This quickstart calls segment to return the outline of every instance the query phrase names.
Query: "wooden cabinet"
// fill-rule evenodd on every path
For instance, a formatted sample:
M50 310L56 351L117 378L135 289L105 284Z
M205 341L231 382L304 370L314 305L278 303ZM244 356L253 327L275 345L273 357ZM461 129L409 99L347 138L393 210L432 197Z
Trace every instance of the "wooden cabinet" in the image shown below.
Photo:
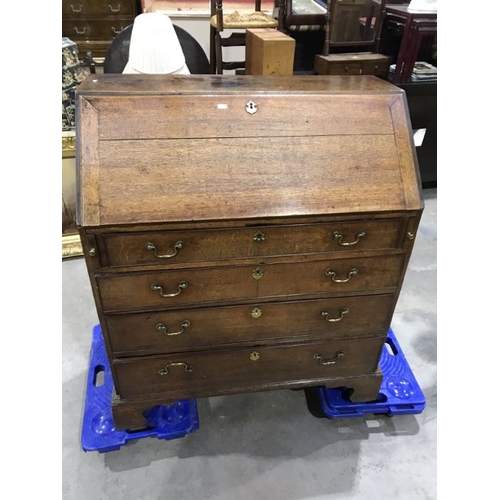
M80 57L84 58L87 52L91 50L93 57L104 57L110 44L117 34L121 32L124 28L133 23L134 19L141 11L137 0L62 0L62 35L67 37L74 41L78 46Z
M377 363L392 318L423 207L418 173L404 91L373 76L234 76L94 75L78 86L79 229L115 384L113 411L116 428L137 428L144 424L143 412L153 406L181 399L254 391L322 385L352 388L352 401L375 400L382 380Z

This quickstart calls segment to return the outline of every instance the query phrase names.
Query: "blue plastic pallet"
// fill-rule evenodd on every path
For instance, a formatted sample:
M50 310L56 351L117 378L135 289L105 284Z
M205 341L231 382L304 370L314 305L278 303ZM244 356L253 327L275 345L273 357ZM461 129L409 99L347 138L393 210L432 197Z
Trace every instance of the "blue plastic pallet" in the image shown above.
M379 363L379 367L383 375L383 379L378 397L374 402L364 403L353 403L345 398L343 389L331 389L324 387L318 388L318 397L322 413L329 418L355 417L370 414L385 414L389 416L409 414L419 414L425 409L426 399L408 363L392 329L389 329Z
M81 438L81 444L84 451L97 451L101 453L118 450L128 442L148 437L155 437L159 439L169 440L183 437L188 434L196 431L199 427L199 420L196 399L180 400L170 405L156 406L146 413L147 428L137 431L115 430L111 408L111 399L114 386L100 325L96 325L93 330L93 334L87 383L87 388Z

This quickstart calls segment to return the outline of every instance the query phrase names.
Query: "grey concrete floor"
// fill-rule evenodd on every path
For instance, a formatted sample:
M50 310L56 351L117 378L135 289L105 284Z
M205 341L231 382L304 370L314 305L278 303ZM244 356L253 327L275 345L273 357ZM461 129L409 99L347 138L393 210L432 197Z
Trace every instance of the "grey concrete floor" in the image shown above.
M63 296L63 333L62 498L91 500L216 499L226 500L265 499L275 500L324 499L436 499L437 385L436 309L437 297L437 189L425 189L424 193L426 206L392 326L400 344L426 397L427 407L421 415L377 416L333 420L311 416L303 392L290 390L198 399L200 429L181 439L169 441L148 438L129 443L117 451L103 454L82 451L80 439L92 328L98 321L83 258L62 262Z

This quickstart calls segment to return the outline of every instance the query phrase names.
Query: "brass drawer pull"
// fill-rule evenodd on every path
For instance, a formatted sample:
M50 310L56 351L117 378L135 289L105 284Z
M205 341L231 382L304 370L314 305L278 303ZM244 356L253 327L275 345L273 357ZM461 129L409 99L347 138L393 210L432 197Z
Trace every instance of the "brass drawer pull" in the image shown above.
M330 276L332 281L336 283L343 283L348 282L351 278L353 276L359 273L357 268L352 268L349 272L348 277L345 279L335 279L336 275L335 271L331 269L328 269L325 273L325 275Z
M74 30L77 34L81 35L85 34L86 30L86 28L85 26L81 32L78 28L78 26L77 28L75 25Z
M356 235L356 239L354 241L350 242L342 242L343 236L340 232L336 231L333 233L332 237L336 240L337 240L338 244L342 246L351 246L355 245L359 242L362 237L366 236L367 233L366 230L362 230Z
M149 251L153 251L155 257L161 259L168 259L173 257L177 255L178 254L178 250L182 249L184 245L184 241L177 241L174 246L174 249L173 253L169 254L157 254L157 250L155 246L152 242L147 242L145 246L145 248Z
M167 332L168 328L162 323L158 323L155 328L160 331L164 334L168 336L172 336L179 335L183 333L185 328L187 328L191 326L191 324L189 320L184 320L180 325L180 331L176 332Z
M318 353L314 354L314 359L318 360L318 364L325 366L334 364L343 357L344 357L345 353L342 351L338 351L333 359L328 361L324 361L322 356Z
M111 30L112 30L114 34L118 34L121 33L122 30L123 32L123 28L121 28L118 30L113 26L112 25Z
M151 290L154 291L159 291L159 295L166 298L173 297L177 296L181 294L183 289L187 288L188 284L186 281L182 281L178 283L178 292L173 293L169 294L164 294L163 291L163 287L159 285L155 284L151 284Z
M185 372L189 372L189 373L194 371L194 367L190 366L183 362L174 362L164 366L166 367L162 369L157 373L162 376L169 374L169 370L168 369L169 367L178 366L183 366Z
M121 9L121 4L118 4L116 8L115 9L112 5L108 4L108 6L111 12L116 13L120 11Z
M71 4L70 3L71 10L75 13L81 13L83 9L83 5L80 4L78 7L80 8L76 8Z
M325 318L326 321L331 322L338 322L342 320L344 316L344 315L349 313L349 309L348 308L344 308L340 313L340 317L336 318L330 318L330 316L328 312L326 311L321 311L321 315Z

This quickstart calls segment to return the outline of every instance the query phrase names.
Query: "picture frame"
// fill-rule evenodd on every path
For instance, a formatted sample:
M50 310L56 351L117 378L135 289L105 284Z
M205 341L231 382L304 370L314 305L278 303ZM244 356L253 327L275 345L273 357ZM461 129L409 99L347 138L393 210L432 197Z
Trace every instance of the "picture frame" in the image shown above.
M77 197L76 186L76 159L75 155L76 143L75 131L63 131L62 134L62 259L83 256L83 250L78 230L76 224L76 201Z

